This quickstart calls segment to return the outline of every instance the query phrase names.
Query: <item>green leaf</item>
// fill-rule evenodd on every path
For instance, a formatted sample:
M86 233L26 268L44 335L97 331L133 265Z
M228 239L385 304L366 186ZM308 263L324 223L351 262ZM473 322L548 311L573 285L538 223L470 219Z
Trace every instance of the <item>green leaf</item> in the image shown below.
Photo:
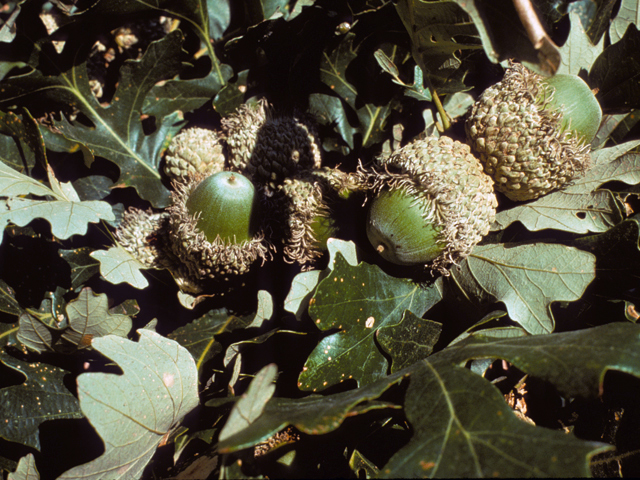
M604 51L604 36L597 45L593 45L579 17L579 13L570 8L569 15L571 25L568 39L562 47L560 47L561 63L557 73L560 74L570 74L577 75L582 71L588 72L598 56Z
M604 233L583 237L574 241L575 246L583 250L590 252L597 257L596 268L597 278L601 285L602 293L607 293L617 298L627 289L636 288L640 266L640 251L639 244L640 228L637 218L632 218L624 221Z
M69 264L71 271L71 287L73 290L77 290L82 287L87 280L99 272L99 262L98 262L90 256L93 249L89 247L82 247L72 250L59 249L59 255Z
M105 250L95 250L89 255L100 263L100 274L109 282L113 284L128 283L134 287L142 290L148 286L148 282L141 272L146 267L121 246L117 245Z
M199 402L197 386L197 369L190 354L175 342L148 330L141 329L139 343L111 335L94 340L93 347L116 363L123 371L122 375L99 373L84 373L77 378L79 402L83 412L105 443L105 452L98 458L88 463L72 468L61 475L59 479L139 478L163 438L168 435Z
M358 95L356 87L347 80L347 69L358 54L353 44L356 36L352 33L347 33L335 49L323 52L320 68L320 80L336 94L338 98L323 94L312 94L310 98L310 106L323 124L337 123L334 128L350 148L354 148L354 141L353 136L356 130L362 137L362 146L367 147L379 141L384 127L385 122L391 111L389 104L381 105L376 105L368 103L361 106L357 101ZM359 124L355 131L349 124L347 119L349 115L348 111L355 112Z
M180 71L179 54L183 37L178 30L169 34L163 39L151 44L142 59L126 61L120 71L120 79L111 104L107 107L102 107L91 93L85 64L74 65L56 77L43 77L36 71L23 76L13 77L6 82L4 100L9 101L16 96L35 93L57 101L66 100L84 113L94 126L88 127L78 122L72 123L65 119L55 123L57 130L70 140L84 145L94 155L102 156L117 164L120 169L119 187L133 186L142 197L157 207L164 207L170 203L169 191L162 183L158 166L166 138L171 138L180 125L178 115L173 114L163 119L157 119L158 127L151 135L145 135L140 118L142 106L147 93L158 81L172 77ZM67 48L72 48L71 42L67 42Z
M47 420L82 418L78 401L74 395L68 390L63 381L64 377L68 372L60 368L41 362L24 362L8 355L0 355L0 362L25 376L25 381L21 384L0 389L0 418L4 419L0 424L0 436L7 440L23 444L40 450L40 441L38 430L40 425Z
M18 316L22 313L22 309L19 304L15 297L15 291L7 284L2 280L0 280L0 311L13 315Z
M10 345L14 345L19 343L17 336L19 329L19 323L6 323L2 322L0 325L0 346L5 347L3 346Z
M478 31L466 12L454 0L448 1L428 2L420 0L401 0L396 5L397 11L411 39L414 58L423 71L428 81L427 85L431 85L440 93L454 93L463 89L460 85L449 81L454 76L461 65L459 55L461 51L482 49L482 45L478 36Z
M578 440L571 434L533 426L518 419L495 387L479 376L465 368L440 362L435 363L425 360L411 368L410 384L406 393L404 410L414 432L411 441L399 450L381 470L380 478L453 477L469 478L474 477L585 477L589 475L589 457L612 448L605 444Z
M262 413L266 404L273 395L275 391L275 386L274 382L277 375L277 366L274 364L270 364L261 369L251 382L247 390L234 405L227 421L219 434L219 442L223 442L237 433L245 429L253 423Z
M494 229L503 229L515 221L519 221L530 231L552 228L577 233L604 232L623 219L617 203L612 194L606 190L596 190L599 186L612 181L620 181L629 184L640 184L640 154L627 152L639 144L636 140L616 146L598 150L592 153L592 167L582 176L560 191L549 194L533 202L497 213Z
M636 26L640 25L640 7L635 0L622 0L617 14L611 22L609 29L610 38L612 44L619 42L623 37L627 31L628 27L632 25Z
M409 311L405 311L399 324L381 327L376 333L376 339L385 351L392 359L392 372L398 371L430 355L442 331L442 324L418 317Z
M0 131L14 137L16 142L20 144L21 150L17 156L7 159L6 163L13 166L17 171L22 172L25 166L29 169L33 167L37 162L41 165L46 164L46 155L44 141L39 129L38 125L26 109L21 117L12 112L0 112ZM24 165L19 159L24 156Z
M393 406L384 402L378 403L372 402L389 388L404 378L408 372L404 371L382 378L364 387L326 396L312 395L300 399L272 398L265 405L261 415L245 428L229 438L220 441L219 450L224 453L235 451L258 444L289 425L293 425L298 430L309 435L319 435L328 433L338 428L347 417L364 413L375 408L387 408Z
M8 197L0 202L0 242L3 235L5 226L10 222L19 226L24 226L37 218L45 218L51 225L52 233L56 238L67 239L73 235L86 233L88 223L95 223L101 220L111 220L115 219L109 203L99 201L93 201L81 202L70 183L61 184L56 179L52 172L49 168L49 180L53 187L49 188L33 179L16 171L0 162L0 196ZM29 194L52 197L55 200L33 200L20 197Z
M142 112L148 115L162 118L171 113L177 111L187 112L196 110L215 97L223 87L219 77L212 71L206 77L187 80L170 80L163 84L155 85L149 92L142 107ZM221 65L222 77L225 83L233 76L233 70L227 65Z
M350 266L342 256L337 256L334 268L330 275L320 282L309 309L310 316L321 330L339 329L339 331L322 339L307 359L298 381L300 389L317 391L353 378L360 385L366 385L387 374L388 362L375 344L374 337L380 327L400 324L404 310L409 310L420 316L442 298L441 283L424 288L406 279L397 279L386 274L377 266L361 263L356 267Z
M108 305L109 301L106 294L96 294L89 288L83 288L78 297L67 304L66 309L69 325L63 333L62 338L79 348L90 346L94 339L102 336L111 335L126 337L132 328L132 321L130 316L114 312L117 308L109 310Z
M508 59L517 59L531 68L541 73L548 75L555 73L560 63L560 54L557 47L544 31L544 27L537 21L537 14L528 1L530 9L522 18L518 14L513 2L508 0L456 0L456 3L468 13L476 28L482 41L485 53L490 60L495 63ZM529 37L526 31L541 31L540 36L534 39ZM523 26L524 22L528 23L528 27Z
M640 107L640 86L636 80L640 72L640 33L635 25L629 25L624 37L618 42L607 47L601 55L596 59L590 72L590 85L599 90L596 96L604 111L618 112Z
M640 326L626 322L619 322L576 331L556 333L552 335L540 335L500 339L478 336L465 340L431 356L429 360L433 362L453 362L462 366L468 359L487 358L501 358L511 363L519 369L528 374L552 383L565 398L594 398L601 395L605 373L610 370L616 370L640 377Z
M39 480L40 476L36 466L34 455L30 453L25 456L21 458L15 471L9 474L7 480Z
M579 299L588 285L595 277L595 256L565 245L539 244L516 245L502 244L476 246L470 256L461 263L458 269L452 269L451 274L456 283L473 298L483 292L504 303L511 319L520 325L530 334L539 334L552 332L554 328L554 321L550 311L550 304L555 301L573 301Z
M328 268L321 272L316 270L301 272L295 276L292 282L291 288L284 302L284 310L295 314L297 320L301 320L309 305L309 301L320 279L326 277L334 267L336 257L338 253L352 266L358 266L356 248L355 243L334 238L330 238L327 242L327 247L329 254Z

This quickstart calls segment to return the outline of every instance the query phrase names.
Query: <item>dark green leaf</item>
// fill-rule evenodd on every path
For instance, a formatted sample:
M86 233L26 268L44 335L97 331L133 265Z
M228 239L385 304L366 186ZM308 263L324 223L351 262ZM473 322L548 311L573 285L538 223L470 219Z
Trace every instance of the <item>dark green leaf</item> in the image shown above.
M4 419L0 424L0 436L10 441L40 449L40 440L38 432L40 424L48 420L82 418L78 401L64 384L63 379L68 372L57 367L38 362L25 362L7 355L1 355L0 360L3 364L25 376L25 381L21 384L0 389L0 417Z
M210 72L206 77L189 80L171 80L163 84L154 86L148 93L142 108L142 113L162 118L176 111L188 112L199 108L218 94L224 85L214 72ZM225 84L230 79L233 73L229 65L222 65L221 70Z
M372 402L391 386L398 382L406 375L406 371L382 378L364 387L326 396L312 395L299 399L273 398L267 402L261 415L246 428L225 440L220 442L219 447L220 452L231 452L258 444L284 428L288 425L292 425L301 432L311 435L318 435L328 433L338 428L347 417L366 412L373 408L388 408L390 404Z
M465 368L440 362L435 363L425 360L413 367L405 402L405 412L414 432L412 440L397 452L381 470L380 478L459 477L463 478L478 477L584 477L589 475L589 458L612 447L605 444L578 440L571 434L533 426L518 419L495 387L479 376Z
M381 327L376 333L376 338L382 347L392 359L392 373L400 370L430 355L442 331L442 324L418 317L409 311L405 311L399 324Z
M459 268L452 270L452 276L460 287L474 298L478 292L486 293L505 304L510 318L522 326L527 332L535 334L550 333L554 328L554 321L549 308L550 304L555 301L573 301L579 299L588 285L595 277L595 257L589 253L562 245L541 244L513 245L503 244L476 246L470 256L461 263Z
M88 480L120 477L139 478L163 437L168 434L183 417L198 405L197 371L191 355L174 341L164 338L157 333L142 329L138 343L111 335L94 340L93 347L116 363L123 371L122 375L99 373L83 373L77 379L80 407L105 443L105 452L98 458L88 463L75 467L61 475L59 479L75 479L80 477Z
M362 263L355 267L350 266L342 256L337 255L332 273L320 282L309 309L310 316L321 330L339 329L339 331L322 339L310 355L299 378L299 387L304 390L320 390L353 378L360 385L366 385L387 374L388 362L375 344L374 337L380 327L400 324L404 310L410 310L420 316L442 298L440 281L429 288L424 288L406 279L399 279L386 275L379 267Z
M234 405L227 421L221 431L219 437L219 442L223 442L239 432L248 428L262 413L266 404L271 398L275 391L275 387L274 382L277 375L277 366L274 364L270 364L261 369L251 382L247 390Z
M22 153L25 157L23 166L17 158L12 159L11 164L15 164L19 165L18 171L22 172L25 166L30 169L37 163L43 166L46 162L46 157L44 141L37 124L26 110L21 117L12 112L0 112L0 132L13 136L17 142L22 146Z
M609 112L627 111L632 108L640 108L640 86L636 80L640 70L640 34L635 25L630 25L622 39L616 43L607 47L594 63L589 75L591 87L599 89L596 96L604 111Z
M100 263L91 257L90 255L93 249L89 247L81 247L73 250L59 250L59 255L69 264L71 271L71 288L74 290L81 288L88 279L99 272Z
M618 370L640 377L640 326L625 321L577 331L557 333L552 335L540 335L511 338L497 339L486 336L475 336L452 346L431 356L429 360L433 363L443 361L464 364L467 360L477 358L498 358L505 359L527 374L543 379L552 383L562 395L568 398L579 397L588 397L593 398L601 394L604 375L609 370Z
M459 57L459 51L481 49L482 45L478 36L478 31L465 11L454 1L425 2L420 0L402 0L396 4L396 8L411 38L414 58L423 71L428 83L440 93L454 93L459 90L448 85L450 79L462 64Z
M13 315L18 316L22 313L22 309L17 301L15 297L15 291L7 284L4 281L0 280L0 311Z

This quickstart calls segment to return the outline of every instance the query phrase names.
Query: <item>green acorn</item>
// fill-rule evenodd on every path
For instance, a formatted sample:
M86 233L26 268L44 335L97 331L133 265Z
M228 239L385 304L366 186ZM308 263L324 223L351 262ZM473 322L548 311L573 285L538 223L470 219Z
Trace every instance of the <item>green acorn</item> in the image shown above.
M255 183L267 186L272 191L286 179L300 172L319 168L321 164L320 150L314 124L309 117L302 115L275 115L267 109L266 103L263 101L253 106L243 105L238 112L222 120L222 126L226 139L229 156L228 162L231 169L247 175Z
M220 136L214 131L196 127L183 130L171 140L165 156L164 172L169 178L181 181L196 174L209 175L223 170L225 166L225 159Z
M430 137L414 141L386 157L379 157L371 169L360 168L359 173L364 182L368 182L373 196L367 215L367 236L378 253L388 261L401 265L424 265L447 275L449 266L465 258L488 231L495 217L496 201L491 178L483 172L480 162L471 154L468 146L447 137Z
M546 78L530 71L520 64L512 64L508 68L502 81L485 90L473 107L465 126L473 150L478 153L485 170L494 180L496 189L515 201L524 201L537 198L561 187L579 176L588 168L590 160L590 144L598 129L602 116L600 106L585 82L576 75L558 75Z
M256 189L247 178L236 172L223 171L205 178L199 177L192 178L188 183L178 185L173 194L174 204L168 208L170 214L169 223L172 251L188 269L190 276L201 282L210 279L226 281L235 276L245 274L258 259L265 261L270 258L271 244L266 240L260 224Z

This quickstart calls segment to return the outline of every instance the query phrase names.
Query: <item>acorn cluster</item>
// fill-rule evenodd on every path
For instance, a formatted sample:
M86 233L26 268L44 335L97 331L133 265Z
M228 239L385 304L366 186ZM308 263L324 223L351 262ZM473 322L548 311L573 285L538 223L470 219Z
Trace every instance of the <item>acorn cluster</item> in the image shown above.
M601 122L600 106L586 84L578 76L566 75L544 78L517 64L510 64L502 81L486 90L474 104L465 123L468 145L444 136L419 138L390 154L379 156L353 174L322 166L321 151L313 120L305 115L275 115L264 102L243 106L234 114L221 120L221 132L194 127L183 131L172 140L165 157L164 172L173 181L173 204L161 213L128 210L115 238L147 268L165 268L171 271L181 289L196 294L209 282L230 282L242 278L256 263L263 263L279 252L287 262L299 264L303 269L312 267L326 247L326 240L337 232L331 209L352 191L365 194L367 238L377 253L387 261L404 266L420 266L447 275L451 266L463 260L489 231L498 207L494 188L514 201L529 201L565 186L589 167L590 144Z
M303 269L310 268L326 248L326 240L336 232L330 206L339 200L340 192L351 184L349 175L336 169L323 168L314 124L309 117L302 115L285 116L273 114L264 101L251 105L243 105L237 112L222 120L221 132L198 127L185 129L172 140L165 155L164 172L173 184L173 203L164 212L154 213L131 209L125 213L123 221L116 233L118 242L147 268L166 268L171 272L181 289L190 293L198 293L206 286L217 284L217 290L232 288L256 265L269 261L279 250L286 262L299 264Z

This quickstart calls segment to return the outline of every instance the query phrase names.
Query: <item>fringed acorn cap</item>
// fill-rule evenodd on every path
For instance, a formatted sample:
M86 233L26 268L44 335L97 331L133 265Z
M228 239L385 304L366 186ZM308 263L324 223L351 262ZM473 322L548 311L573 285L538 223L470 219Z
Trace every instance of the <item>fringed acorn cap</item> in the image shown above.
M122 247L147 268L166 269L171 273L181 290L197 294L201 289L198 280L190 275L188 270L177 257L173 254L169 234L169 223L170 215L166 212L157 213L150 210L145 211L131 207L124 214L123 219L115 233L115 238Z
M386 157L379 157L370 169L360 168L359 173L362 183L369 183L372 197L368 212L367 233L374 248L387 260L402 265L425 265L446 275L450 266L465 258L488 231L495 217L497 203L491 178L483 172L480 162L471 154L468 146L447 137L431 137L414 141Z
M247 273L255 262L259 260L263 262L271 258L272 245L266 239L260 226L256 227L249 240L235 242L233 238L222 238L218 235L210 241L203 230L203 225L198 223L203 213L191 213L188 204L190 198L204 180L201 176L192 178L186 184L176 184L176 189L173 193L173 204L168 208L169 216L169 232L172 252L176 255L187 269L190 276L202 282L209 280L228 281L234 277ZM209 206L224 215L231 207L219 204L213 204ZM253 202L253 198L248 198L247 202ZM220 172L220 174L227 174L231 172Z
M305 269L310 268L326 249L326 242L336 231L326 199L330 187L327 181L310 173L306 173L300 176L292 178L286 178L278 188L278 194L282 205L279 209L285 219L283 238L283 253L287 262L300 264Z
M321 167L321 158L315 126L311 118L305 115L277 115L270 111L265 102L262 101L252 106L243 105L238 112L222 120L222 126L225 134L229 154L228 163L231 169L247 175L257 184L265 185L274 191L285 179L305 170L309 170Z
M171 140L165 156L164 172L172 180L184 181L188 177L196 174L209 175L223 170L225 166L225 158L220 136L216 131L195 127L183 130Z
M472 149L478 154L486 172L494 179L496 189L515 201L524 201L537 198L561 187L580 175L588 168L590 159L590 142L598 127L601 117L600 107L586 84L577 76L560 75L547 79L529 70L521 64L512 64L508 68L502 81L484 91L472 108L465 126Z

